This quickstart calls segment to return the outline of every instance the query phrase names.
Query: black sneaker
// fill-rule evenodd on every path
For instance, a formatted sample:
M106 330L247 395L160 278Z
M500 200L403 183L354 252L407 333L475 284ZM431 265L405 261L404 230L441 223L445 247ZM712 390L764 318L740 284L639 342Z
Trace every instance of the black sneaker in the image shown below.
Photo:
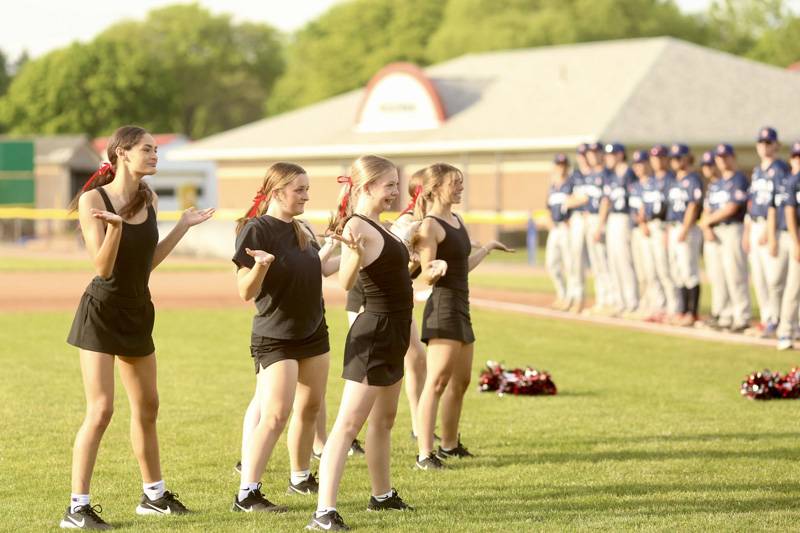
M377 511L389 510L406 511L404 510L414 511L413 507L406 504L399 496L396 490L392 487L392 493L390 497L382 501L377 500L374 496L371 496L367 509L369 511Z
M358 439L354 439L348 452L348 456L359 455L364 455L365 451L361 445Z
M151 501L147 496L143 494L140 504L136 508L136 515L157 515L180 514L185 514L190 511L177 499L178 495L165 490L163 497Z
M255 490L251 490L246 498L240 502L238 499L238 494L234 496L234 501L231 510L234 512L274 512L279 513L288 511L288 507L274 504L265 498L260 491L261 482Z
M337 511L333 510L326 513L321 516L317 517L315 512L312 516L312 519L306 527L307 530L341 531L345 531L350 529L344 522L342 518Z
M437 456L435 452L431 452L425 459L421 460L417 457L415 467L421 470L430 470L443 469L446 467L442 462Z
M234 467L234 470L236 474L240 475L242 470L242 464L241 460L239 461L238 461Z
M67 508L65 514L60 523L60 528L65 529L98 530L109 530L113 528L98 515L102 512L102 507L99 505L92 506L88 505L84 505L76 508L74 512L70 512L70 507Z
M459 439L457 446L454 448L449 450L445 450L440 445L436 454L439 459L443 460L455 457L462 458L471 457L475 456L467 450L461 443Z
M300 494L304 495L317 494L319 490L319 485L313 474L309 474L307 479L297 484L292 484L291 481L287 489L287 494Z

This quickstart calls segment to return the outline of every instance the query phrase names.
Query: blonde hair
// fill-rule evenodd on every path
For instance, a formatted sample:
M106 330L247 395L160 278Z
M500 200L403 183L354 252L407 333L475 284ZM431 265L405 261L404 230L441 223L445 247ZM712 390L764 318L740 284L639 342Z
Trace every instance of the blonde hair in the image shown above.
M375 155L367 155L360 157L353 162L350 168L349 177L340 177L340 182L343 182L343 187L338 197L337 210L329 222L328 233L341 234L344 226L353 213L353 204L360 193L369 185L393 170L397 170L396 165L388 159Z
M236 235L238 234L250 218L263 215L267 210L274 193L291 184L299 175L307 173L300 165L288 162L276 162L267 169L262 184L253 200L253 204L244 217L237 219ZM293 218L292 223L295 235L301 250L305 250L309 244L310 238L309 232L305 229L297 219Z
M463 180L463 174L461 170L447 163L435 163L418 171L415 175L421 175L423 189L420 197L422 201L418 201L414 212L415 216L423 217L433 203L434 195L443 184L445 184L448 178L453 179L460 176Z

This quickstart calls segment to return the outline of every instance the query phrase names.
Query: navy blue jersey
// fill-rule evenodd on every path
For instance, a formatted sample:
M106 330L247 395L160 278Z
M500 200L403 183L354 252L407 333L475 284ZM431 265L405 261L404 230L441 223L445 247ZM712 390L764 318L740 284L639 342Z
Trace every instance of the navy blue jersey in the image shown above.
M604 195L609 198L610 206L610 212L615 213L629 213L629 187L631 183L636 180L635 176L630 168L628 168L620 177L615 170L609 169L606 176L604 190Z
M674 222L682 222L689 205L693 202L702 208L703 194L703 184L698 174L694 172L690 172L680 179L676 178L668 192L668 200L667 221Z
M777 229L781 231L787 231L785 212L785 206L797 208L800 192L800 173L790 175L787 173L782 173L780 178L776 178L775 185L774 206L776 209L776 219Z
M643 192L641 184L636 176L634 174L633 179L629 184L628 189L628 202L630 214L634 221L638 221L639 210L642 206L642 196Z
M753 171L750 186L748 190L748 212L751 218L766 218L768 209L773 205L773 197L775 190L775 180L789 173L789 169L784 161L775 159L766 170L762 169L760 165L756 166Z
M706 204L710 213L715 212L730 203L735 203L738 208L734 214L719 222L719 224L739 223L743 221L746 209L748 184L747 179L742 173L737 171L731 177L726 179L722 178L715 181L711 182L708 188L708 200Z
M556 223L564 221L568 218L570 213L564 205L568 197L572 194L573 188L573 183L568 179L559 185L551 184L549 189L547 203L549 212L553 222Z
M569 177L568 181L572 184L572 193L576 195L583 194L584 180L584 176L580 169L575 168ZM581 212L586 210L586 206L581 204L580 206L574 207L569 211L572 213L577 212Z
M595 214L599 213L600 205L602 199L605 182L605 177L606 171L603 169L598 171L594 170L584 176L582 192L589 200L585 207L585 211L591 214Z
M666 172L661 178L657 177L653 175L649 176L642 185L642 199L646 221L655 220L666 220L667 210L668 191L672 186L675 179L674 175L670 172Z

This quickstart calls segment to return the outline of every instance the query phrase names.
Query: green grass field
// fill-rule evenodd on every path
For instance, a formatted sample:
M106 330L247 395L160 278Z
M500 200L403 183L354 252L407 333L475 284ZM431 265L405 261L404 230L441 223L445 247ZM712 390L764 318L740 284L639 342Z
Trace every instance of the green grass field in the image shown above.
M478 339L473 377L488 358L514 366L528 364L551 371L561 393L554 397L502 397L472 389L467 393L462 429L464 442L478 457L458 462L446 472L423 472L412 470L413 453L407 403L402 399L394 437L393 482L405 500L418 508L414 513L378 514L365 512L369 488L364 458L349 458L338 507L350 526L363 530L420 531L711 530L792 530L800 520L799 431L795 426L797 403L789 401L751 402L740 397L738 390L745 373L766 367L785 371L798 362L797 355L769 349L711 343L602 327L475 310L473 318ZM245 516L228 511L238 480L231 469L238 457L241 418L255 381L248 352L250 312L226 310L160 311L156 324L161 404L159 427L166 483L197 513L159 521L133 515L142 488L128 439L129 411L123 389L118 385L115 417L102 444L92 489L93 502L104 506L103 516L120 531L301 531L316 503L312 498L284 496L288 475L288 459L283 438L264 476L264 492L270 499L291 506L283 516ZM85 409L76 350L63 342L72 318L68 311L18 314L0 314L3 347L0 358L4 374L0 395L3 430L0 451L4 505L0 509L0 529L11 531L52 531L68 502L71 445ZM341 395L341 351L345 330L344 313L329 312L333 351L327 403L332 417Z

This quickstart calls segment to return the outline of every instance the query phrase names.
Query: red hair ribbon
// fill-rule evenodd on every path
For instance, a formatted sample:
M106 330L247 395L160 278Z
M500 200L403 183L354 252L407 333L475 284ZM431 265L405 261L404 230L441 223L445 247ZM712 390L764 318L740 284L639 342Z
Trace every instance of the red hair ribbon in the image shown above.
M353 183L352 184L352 179L348 176L337 176L337 183L344 184L346 185L347 189L346 193L343 196L341 203L339 207L339 216L343 218L346 216L347 208Z
M267 195L262 192L264 191L259 190L253 199L251 207L246 216L246 218L252 218L257 214L259 206L267 199Z
M113 166L108 162L104 162L90 177L86 182L80 191L85 192L99 176L111 175L113 177L115 174L115 170Z
M402 215L408 212L412 212L420 195L422 191L422 186L418 185L415 189L412 197L409 203L405 209L401 212L401 216Z

